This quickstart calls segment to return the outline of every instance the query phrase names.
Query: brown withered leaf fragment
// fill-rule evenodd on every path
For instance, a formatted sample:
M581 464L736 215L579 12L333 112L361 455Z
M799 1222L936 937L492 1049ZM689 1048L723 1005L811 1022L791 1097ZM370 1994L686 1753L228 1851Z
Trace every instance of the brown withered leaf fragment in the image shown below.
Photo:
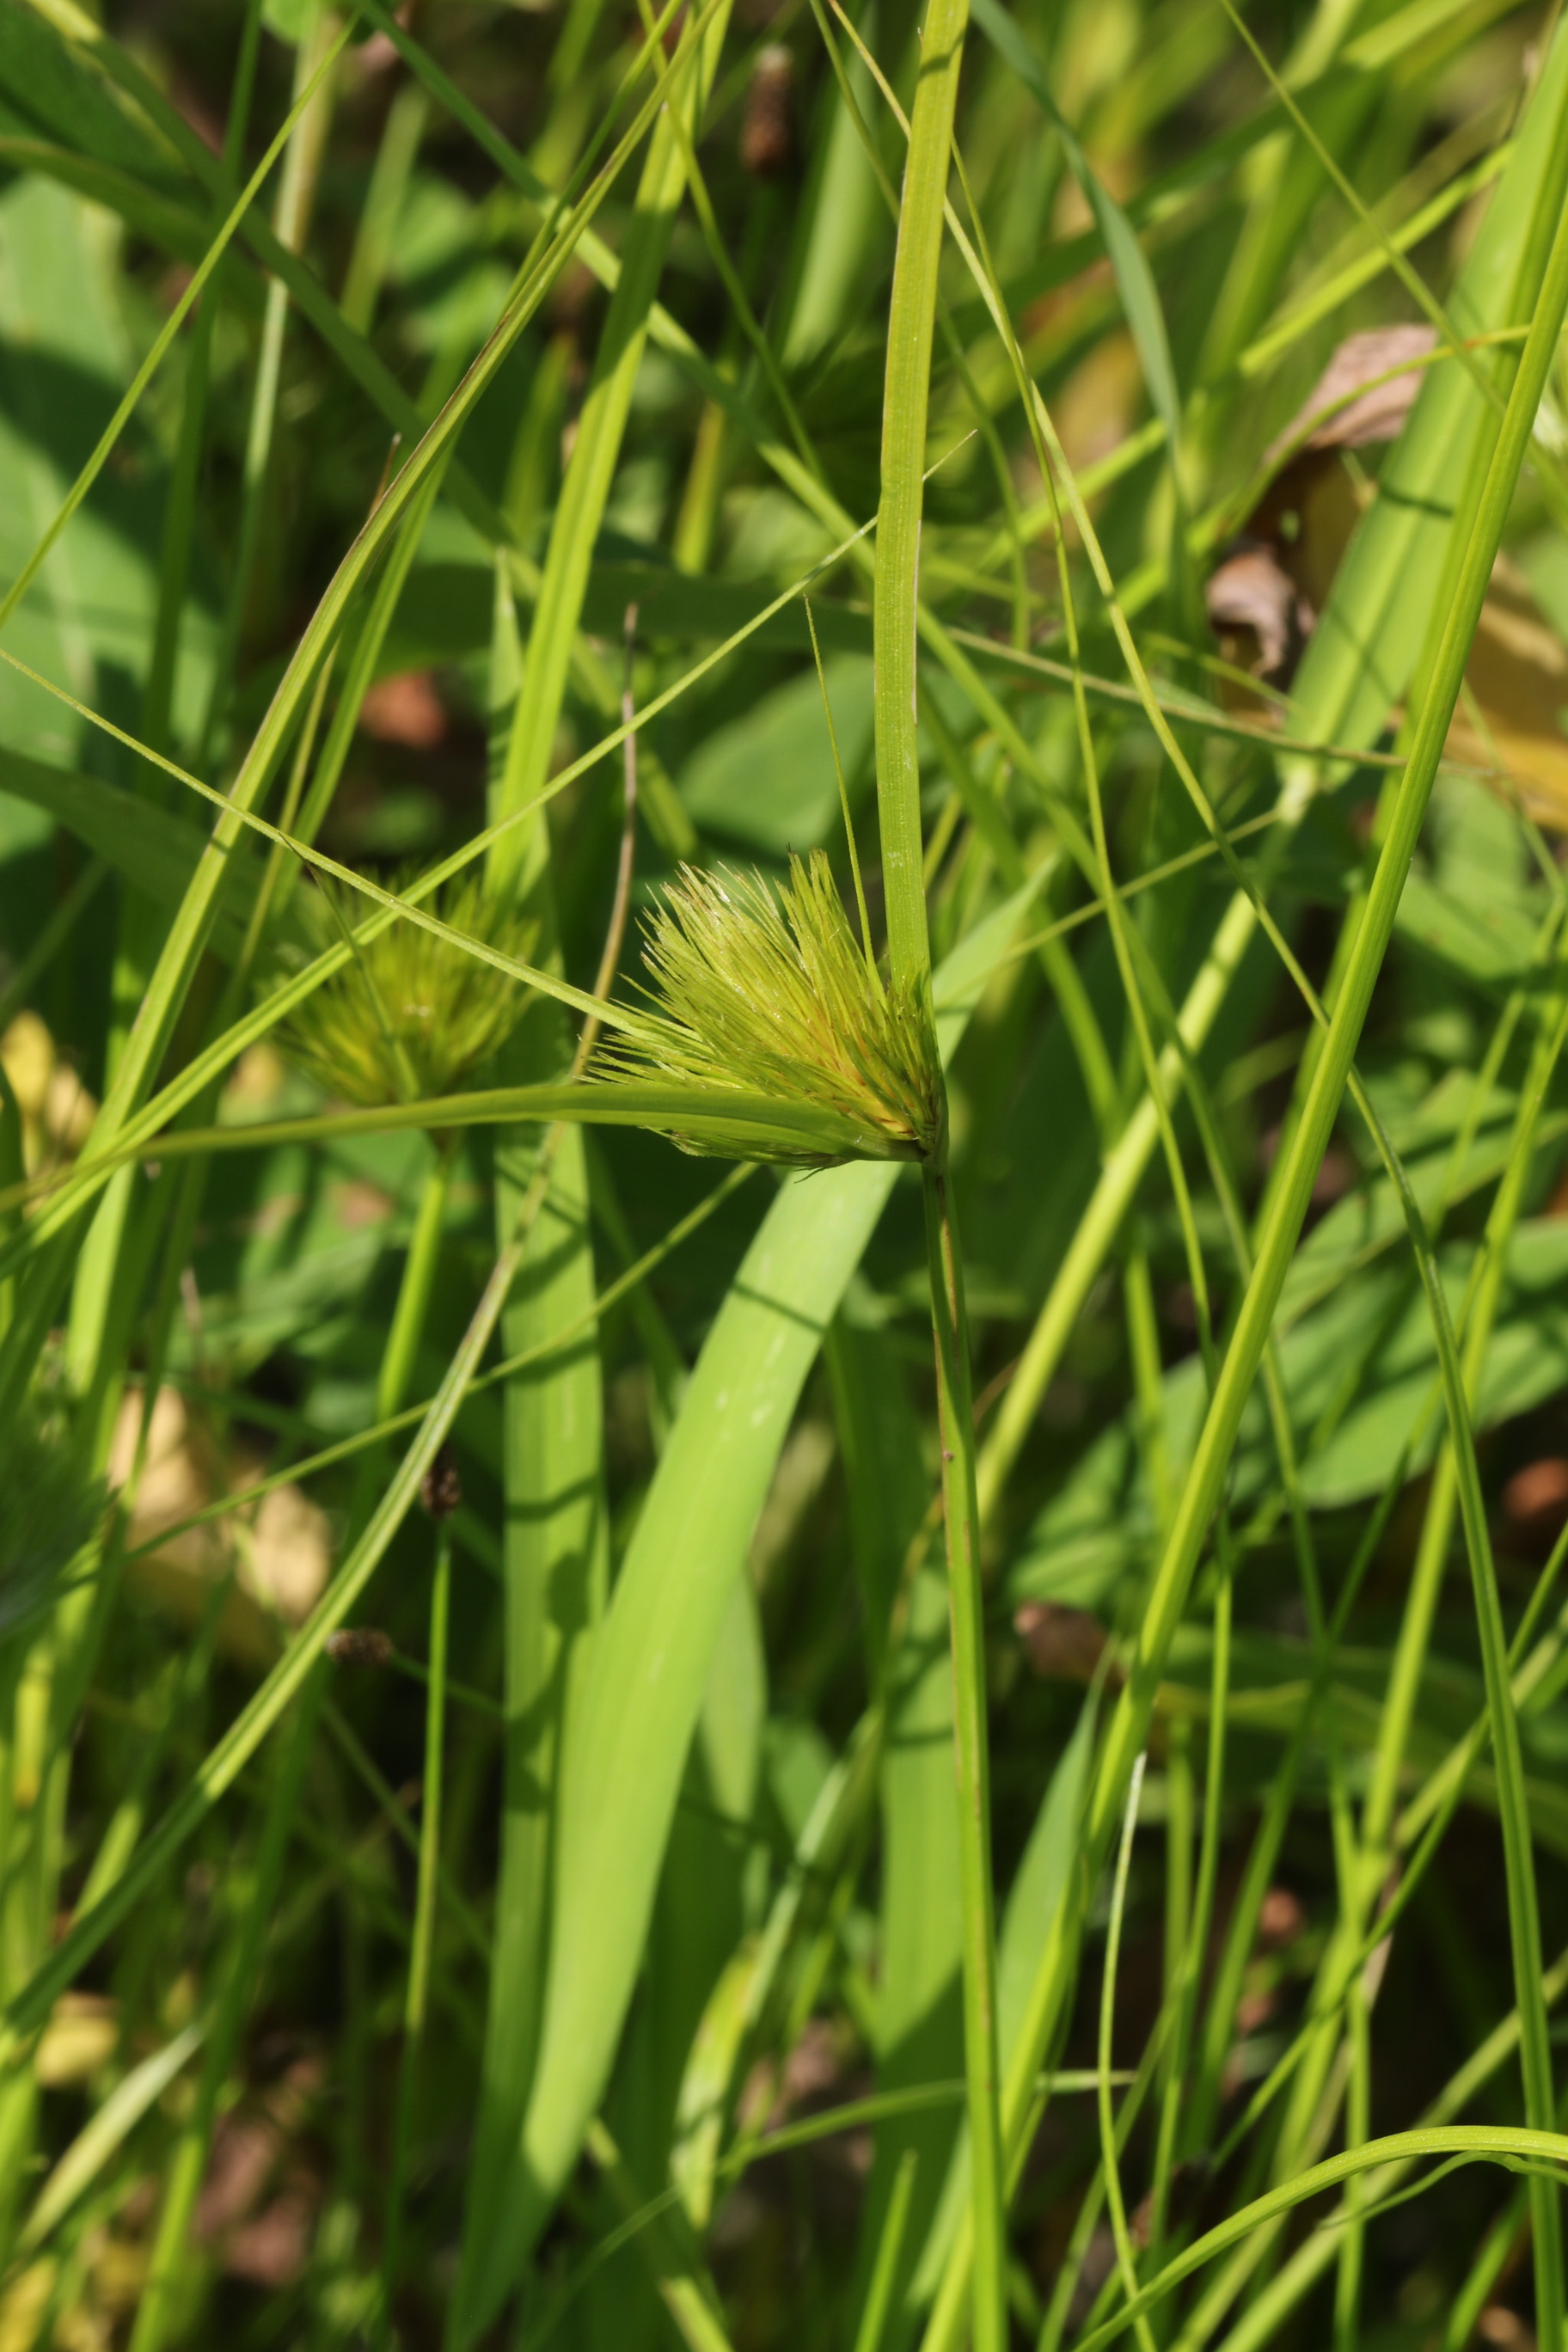
M793 158L795 146L794 64L789 49L776 44L765 47L757 58L747 93L741 139L741 161L748 173L763 180L777 179L786 172Z
M1087 1683L1092 1680L1109 1639L1104 1628L1090 1612L1066 1604L1036 1601L1023 1602L1015 1614L1014 1624L1035 1672L1043 1678Z
M1210 619L1225 659L1277 685L1288 685L1295 656L1329 599L1346 547L1377 488L1343 461L1346 450L1395 439L1418 392L1425 370L1415 364L1436 348L1435 332L1425 325L1404 325L1356 334L1341 344L1304 405L1268 454L1294 451L1264 493L1206 590ZM1446 752L1545 827L1568 835L1568 650L1519 565L1499 555L1467 667L1466 689L1449 731ZM1226 707L1258 708L1237 680L1222 678L1217 692ZM1341 398L1347 404L1330 417L1321 412Z
M395 1645L385 1631L370 1627L342 1627L328 1634L323 1646L327 1656L336 1665L353 1668L383 1668L391 1664L395 1654Z
M1276 685L1287 684L1332 585L1341 561L1371 490L1353 482L1341 460L1342 451L1395 439L1419 388L1423 371L1412 364L1433 349L1434 334L1426 326L1397 326L1352 335L1338 347L1309 398L1268 451L1268 463L1291 453L1205 591L1210 621L1226 659ZM1404 370L1385 383L1376 381L1393 369Z
M1424 372L1417 364L1436 347L1436 331L1430 325L1406 324L1372 330L1352 335L1339 345L1305 404L1270 446L1270 460L1286 447L1295 446L1308 426L1312 426L1300 445L1308 450L1354 448L1389 442L1397 437L1419 389Z
M1312 615L1269 544L1250 540L1237 546L1206 582L1205 594L1209 621L1225 651L1256 675L1271 677L1291 665L1310 630ZM1248 650L1245 645L1227 646L1231 632L1248 630L1257 642L1257 659L1249 661L1240 658Z
M1568 738L1564 735L1562 714L1568 706L1568 651L1542 614L1527 579L1505 555L1498 558L1467 667L1466 681L1476 708L1461 700L1451 726L1447 746L1450 756L1486 770L1498 766L1531 816L1560 832L1568 829Z

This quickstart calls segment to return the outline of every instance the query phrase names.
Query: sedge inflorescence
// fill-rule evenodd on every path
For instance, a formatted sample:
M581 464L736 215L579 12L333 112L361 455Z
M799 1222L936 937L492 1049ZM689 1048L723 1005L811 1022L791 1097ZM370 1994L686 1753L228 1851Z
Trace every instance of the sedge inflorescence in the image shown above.
M943 1129L943 1093L925 1005L884 979L857 942L825 854L816 850L807 863L792 856L788 878L776 895L763 877L682 868L648 928L644 947L653 1009L602 1052L599 1067L614 1077L664 1080L743 1094L816 1113L862 1136L861 1152L924 1159L939 1152ZM788 1164L818 1165L858 1155L852 1147L814 1149L804 1140L799 1148L737 1149L731 1156L773 1158ZM677 1133L683 1149L724 1156L723 1141Z
M435 1098L454 1091L505 1043L532 1002L531 992L485 961L412 922L399 919L355 951L353 961L301 1003L277 1034L280 1049L331 1095L359 1106ZM428 905L445 924L519 962L531 960L538 926L488 894L482 877L468 874ZM321 945L330 944L328 912L318 908ZM408 887L406 878L391 886L399 894Z

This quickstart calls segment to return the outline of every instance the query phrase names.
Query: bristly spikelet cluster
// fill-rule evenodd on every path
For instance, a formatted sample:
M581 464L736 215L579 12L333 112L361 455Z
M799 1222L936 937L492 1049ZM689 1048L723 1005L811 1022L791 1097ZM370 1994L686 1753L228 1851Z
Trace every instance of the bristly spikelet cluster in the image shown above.
M507 1040L533 1000L531 992L494 967L412 922L398 920L357 951L352 962L308 998L277 1033L279 1047L331 1095L358 1105L377 1106L406 1099L428 1100L454 1091ZM424 904L444 922L519 961L531 961L537 925L496 903L479 874L468 874ZM344 936L317 893L312 895L321 947ZM406 877L389 885L395 892L407 889ZM355 921L363 918L361 905L351 911Z
M605 1049L600 1069L625 1078L659 1078L766 1097L848 1121L882 1152L926 1159L939 1152L942 1137L943 1095L926 1009L890 987L858 946L825 854L816 850L807 864L792 856L788 880L777 896L761 877L681 870L650 924L644 948L654 1012ZM677 1135L683 1148L707 1155L773 1158L789 1164L820 1165L852 1154L748 1148L727 1154L721 1143Z

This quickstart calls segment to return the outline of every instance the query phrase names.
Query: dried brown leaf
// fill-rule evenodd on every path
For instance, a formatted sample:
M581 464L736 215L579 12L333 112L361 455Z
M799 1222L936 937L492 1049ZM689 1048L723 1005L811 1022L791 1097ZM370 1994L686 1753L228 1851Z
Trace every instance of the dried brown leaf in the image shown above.
M1355 448L1391 441L1398 436L1420 387L1423 362L1436 346L1435 329L1422 323L1378 328L1352 335L1339 345L1306 402L1269 448L1269 459L1299 443L1308 450Z

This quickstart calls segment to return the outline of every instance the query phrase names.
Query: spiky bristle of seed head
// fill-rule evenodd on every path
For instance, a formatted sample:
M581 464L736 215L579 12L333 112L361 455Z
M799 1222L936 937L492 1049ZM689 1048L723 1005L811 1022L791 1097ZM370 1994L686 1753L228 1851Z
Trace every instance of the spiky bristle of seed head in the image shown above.
M433 1099L455 1091L506 1042L533 1001L531 991L486 961L410 921L397 920L356 951L354 959L303 1002L276 1033L279 1047L331 1097L374 1107L408 1098ZM470 872L423 904L448 926L522 963L531 961L538 926L489 894L482 875ZM326 908L317 903L310 919L323 948L342 937ZM389 885L396 895L407 890L411 875Z
M651 1010L601 1051L595 1070L605 1078L667 1080L755 1096L829 1114L864 1132L879 1150L927 1159L941 1151L945 1100L927 1005L879 976L856 940L826 856L816 850L807 863L792 856L788 878L776 894L761 876L682 868L647 929L644 950ZM851 1153L779 1149L767 1154L787 1164L821 1165ZM684 1148L708 1155L761 1157L753 1145L727 1151L723 1143L676 1135Z

